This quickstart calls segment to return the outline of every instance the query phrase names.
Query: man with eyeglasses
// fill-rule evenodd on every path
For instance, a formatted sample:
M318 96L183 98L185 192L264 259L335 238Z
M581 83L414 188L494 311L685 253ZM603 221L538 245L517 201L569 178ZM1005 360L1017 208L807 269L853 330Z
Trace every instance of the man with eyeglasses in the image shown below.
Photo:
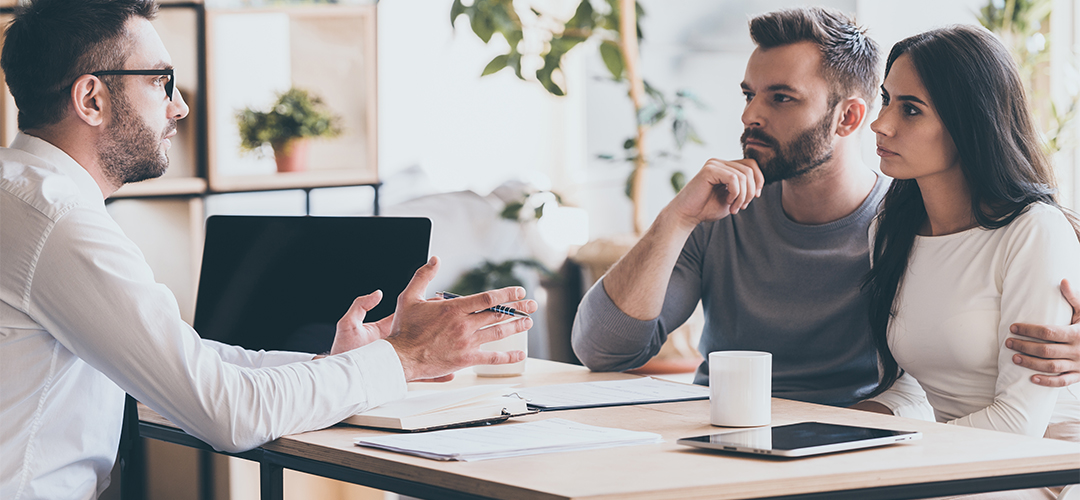
M395 314L376 323L363 323L364 315L382 299L380 291L357 299L339 322L329 357L298 353L251 351L202 339L181 320L175 299L167 288L156 282L141 253L105 211L104 200L124 184L160 176L167 169L170 139L189 109L176 85L169 55L150 22L157 10L152 0L38 0L18 7L14 21L6 28L0 64L19 110L19 132L9 148L0 148L0 438L0 498L96 498L107 485L119 442L125 391L216 449L233 452L250 449L283 435L327 427L356 412L405 396L407 380L448 380L456 370L476 364L500 364L521 361L524 352L480 352L479 345L530 328L528 317L490 327L505 316L494 312L473 313L503 303L531 314L537 303L524 300L524 289L512 287L448 301L425 301L425 288L438 270L438 258L421 267L398 301Z

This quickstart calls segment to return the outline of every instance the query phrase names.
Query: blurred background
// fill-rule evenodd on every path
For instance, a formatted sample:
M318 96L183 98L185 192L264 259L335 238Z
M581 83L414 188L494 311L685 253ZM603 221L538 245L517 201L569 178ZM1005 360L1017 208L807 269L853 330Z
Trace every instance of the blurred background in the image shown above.
M999 33L1021 65L1036 118L1054 160L1063 204L1076 209L1080 136L1076 122L1080 12L1074 0L841 0L808 2L773 0L638 0L639 56L620 52L609 0L566 0L400 0L331 2L211 0L204 2L165 2L156 25L177 67L177 84L192 109L170 151L172 166L164 178L123 188L107 207L144 251L159 280L174 289L187 322L193 318L205 217L218 214L426 216L433 220L431 253L444 259L441 273L430 289L465 292L520 283L542 304L529 343L530 356L574 362L568 343L569 328L579 296L621 253L708 158L740 158L743 70L753 48L746 23L751 16L792 5L823 5L852 14L886 54L894 42L924 30L955 23L982 24ZM207 483L202 498L245 499L258 497L257 465L147 440L150 498L200 498L200 459ZM306 168L288 172L274 162L289 136L266 124L268 113L305 110L311 139ZM287 498L397 498L390 494L286 471ZM0 110L0 141L9 143L15 132L15 106L4 86ZM314 103L275 101L292 86L307 90ZM863 129L865 163L876 170L873 133ZM693 358L696 334L690 331L673 350ZM630 96L630 82L640 78L646 82L644 95ZM0 1L0 21L8 22L14 1ZM237 115L250 110L248 129ZM253 147L242 148L252 129Z

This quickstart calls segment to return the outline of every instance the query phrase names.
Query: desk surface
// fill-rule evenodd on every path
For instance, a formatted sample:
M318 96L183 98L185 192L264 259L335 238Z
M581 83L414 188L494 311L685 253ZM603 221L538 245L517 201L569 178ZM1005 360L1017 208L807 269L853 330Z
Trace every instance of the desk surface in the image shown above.
M698 450L675 444L678 438L736 430L714 427L708 423L709 401L600 408L540 413L512 420L523 421L560 417L588 424L660 433L665 441L661 444L548 454L474 462L442 462L355 446L352 441L361 436L385 433L346 425L285 437L265 445L264 450L335 464L391 478L441 487L483 497L525 499L625 499L754 498L969 479L1077 469L1080 462L1080 444L927 422L774 398L772 408L774 425L813 420L836 423L922 431L923 439L909 443L802 459L786 459L731 455ZM525 376L506 378L478 378L466 369L455 381L437 386L448 388L474 384L519 383L523 386L629 378L633 375L590 372L583 367L530 359ZM144 407L139 408L141 421L171 426L166 420ZM415 384L411 387L431 388L433 384Z

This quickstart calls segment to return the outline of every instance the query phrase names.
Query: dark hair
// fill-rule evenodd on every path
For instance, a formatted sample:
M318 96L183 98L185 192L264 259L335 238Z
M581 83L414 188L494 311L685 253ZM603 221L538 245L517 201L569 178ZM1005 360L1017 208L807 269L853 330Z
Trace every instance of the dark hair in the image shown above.
M830 103L833 107L843 96L858 95L871 104L878 93L877 77L880 58L877 44L865 35L865 31L844 14L834 10L818 7L786 9L772 12L753 18L750 22L750 34L755 44L766 49L807 41L818 45L822 57L823 75L833 86Z
M17 8L14 19L5 30L5 38L0 64L5 74L7 84L18 108L18 125L22 131L57 123L62 118L71 84L81 75L103 70L121 69L127 58L125 22L132 16L140 16L150 20L156 15L157 5L153 0L37 0ZM122 85L117 78L114 85Z
M1032 203L1041 202L1061 209L1080 235L1080 227L1074 214L1056 204L1052 170L1038 140L1017 68L1007 49L989 32L972 26L955 26L926 32L898 42L891 50L886 65L886 76L897 58L905 54L909 56L939 116L957 148L961 171L970 191L971 210L979 226L989 229L1000 228L1010 223ZM894 180L883 201L883 207L876 219L877 227L872 256L873 266L863 285L870 295L870 317L872 337L884 370L883 378L872 396L883 392L902 375L887 343L888 323L894 315L894 300L906 269L916 233L928 218L916 180Z

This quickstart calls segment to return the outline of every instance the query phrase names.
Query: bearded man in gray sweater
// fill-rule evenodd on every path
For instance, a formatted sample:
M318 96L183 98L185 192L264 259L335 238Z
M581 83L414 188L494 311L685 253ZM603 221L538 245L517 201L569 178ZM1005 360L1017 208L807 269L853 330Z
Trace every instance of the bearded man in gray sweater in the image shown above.
M711 159L663 210L637 245L586 293L575 319L572 337L573 350L586 366L597 371L621 371L640 367L658 352L670 332L687 320L701 299L706 319L699 350L706 358L697 371L695 383L708 384L707 353L720 350L759 350L773 353L773 394L778 397L849 407L873 390L878 380L877 358L869 335L868 300L859 287L870 266L867 231L890 182L861 162L858 135L878 90L879 47L847 15L821 8L799 8L765 14L750 20L750 33L757 47L750 57L741 86L746 99L741 140L745 159L730 161ZM1080 381L1080 331L1074 314L1074 326L1061 328L1017 324L1018 333L1050 342L1010 340L1015 362L1046 373L1032 377L1033 383L1058 387ZM925 400L913 400L897 415L926 416ZM1076 310L1080 301L1063 285Z

